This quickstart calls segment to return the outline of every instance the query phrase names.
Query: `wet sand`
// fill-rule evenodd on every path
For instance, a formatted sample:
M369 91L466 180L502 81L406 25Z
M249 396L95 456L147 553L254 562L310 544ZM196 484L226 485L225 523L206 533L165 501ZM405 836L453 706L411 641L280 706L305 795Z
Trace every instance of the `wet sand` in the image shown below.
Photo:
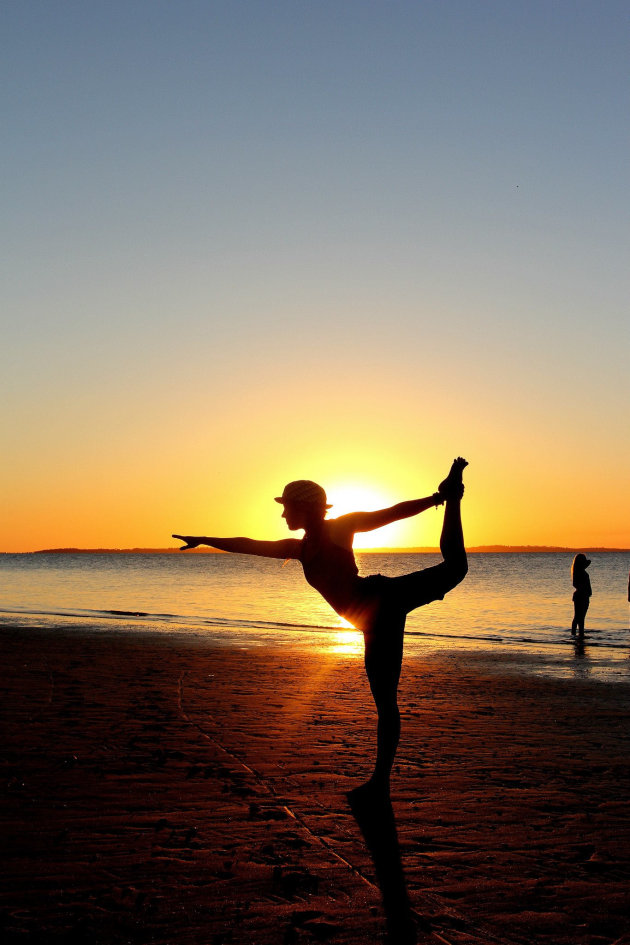
M405 663L401 685L402 739L392 782L392 812L369 810L367 825L354 817L344 794L368 776L374 748L375 717L360 659L312 649L220 648L186 636L3 629L0 633L3 666L1 787L3 848L0 925L4 942L187 945L299 945L312 942L363 943L382 942L386 927L380 883L391 903L405 902L401 865L420 942L477 945L482 942L563 945L630 943L630 686L580 678L561 680L538 677L503 661L500 651L489 659L451 652Z

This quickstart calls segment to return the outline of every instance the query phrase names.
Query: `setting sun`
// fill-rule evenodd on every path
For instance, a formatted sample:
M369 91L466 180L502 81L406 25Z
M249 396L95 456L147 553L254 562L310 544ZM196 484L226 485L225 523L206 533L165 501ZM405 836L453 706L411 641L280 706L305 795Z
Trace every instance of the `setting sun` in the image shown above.
M373 511L389 507L398 501L383 491L368 485L340 484L331 486L328 491L328 500L332 507L328 516L336 518L350 512L363 511ZM400 532L400 523L393 524L372 532L358 533L355 537L354 544L355 548L375 548L398 545L397 539Z

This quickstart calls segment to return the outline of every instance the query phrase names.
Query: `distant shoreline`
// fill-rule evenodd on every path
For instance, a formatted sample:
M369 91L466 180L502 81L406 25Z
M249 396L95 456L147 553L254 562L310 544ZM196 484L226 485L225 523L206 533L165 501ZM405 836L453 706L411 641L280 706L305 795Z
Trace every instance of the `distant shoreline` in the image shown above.
M468 553L573 553L586 550L590 553L630 553L630 549L624 548L581 546L570 547L562 546L530 545L505 545L494 544L474 546L467 548ZM32 552L17 552L24 554L170 554L181 552L179 547L161 548L79 548L61 548L39 549ZM439 553L439 547L421 547L410 547L355 549L359 554L400 554L423 553ZM224 554L225 552L205 547L191 550L186 554ZM1 552L7 554L12 552Z

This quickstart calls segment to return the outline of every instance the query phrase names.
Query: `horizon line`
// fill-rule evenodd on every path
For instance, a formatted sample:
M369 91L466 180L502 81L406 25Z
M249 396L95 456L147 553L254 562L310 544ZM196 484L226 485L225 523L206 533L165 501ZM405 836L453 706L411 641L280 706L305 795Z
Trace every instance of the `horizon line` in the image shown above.
M468 553L553 553L586 551L603 553L607 552L630 553L630 548L624 547L596 546L587 545L573 546L519 544L509 545L493 543L471 546L466 549ZM153 548L149 547L113 548L103 548L56 547L24 552L15 552L5 551L0 553L5 554L149 554L161 554L180 553L181 549L176 547ZM408 554L413 553L439 553L440 549L436 546L383 546L374 548L354 548L355 552L363 554L386 553ZM209 547L190 549L187 554L226 554L230 553Z

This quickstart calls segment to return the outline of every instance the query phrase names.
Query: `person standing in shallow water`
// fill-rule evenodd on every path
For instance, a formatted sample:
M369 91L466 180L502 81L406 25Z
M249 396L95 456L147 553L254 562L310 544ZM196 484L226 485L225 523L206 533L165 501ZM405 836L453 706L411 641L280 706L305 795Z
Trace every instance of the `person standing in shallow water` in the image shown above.
M571 628L571 632L574 637L577 631L579 638L583 638L585 629L585 619L589 606L592 592L590 579L586 569L592 562L582 553L577 553L573 561L571 573L574 590L573 596L574 610L574 615Z
M400 503L380 511L350 513L330 520L325 517L329 506L324 488L308 479L291 482L275 500L283 506L283 516L290 531L304 529L304 538L273 541L261 541L242 537L230 538L172 535L185 543L182 551L204 544L224 551L300 561L306 579L337 612L363 633L365 646L365 668L377 711L377 749L375 765L371 778L353 793L389 792L390 775L400 736L400 716L397 701L397 694L402 662L405 621L409 612L433 601L440 600L464 579L468 568L463 536L460 505L464 490L462 474L468 462L460 457L454 461L449 473L432 496ZM353 551L353 541L355 533L370 531L443 504L445 508L440 544L443 561L435 566L393 578L380 574L360 578Z

